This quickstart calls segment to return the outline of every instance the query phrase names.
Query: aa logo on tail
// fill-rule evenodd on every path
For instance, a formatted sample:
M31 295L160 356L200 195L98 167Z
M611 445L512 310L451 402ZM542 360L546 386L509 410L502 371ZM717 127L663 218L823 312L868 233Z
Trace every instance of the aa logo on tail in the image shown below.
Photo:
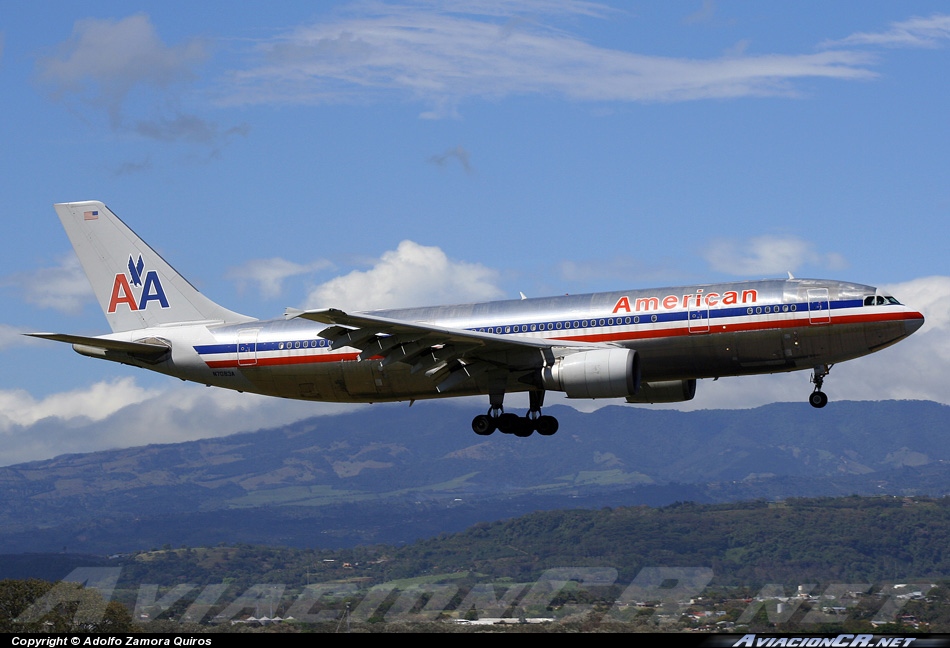
M122 273L115 275L108 311L110 313L115 313L119 305L124 304L128 306L131 311L145 310L151 302L158 302L161 308L169 308L168 302L158 274L152 269L143 275L145 267L141 254L136 261L130 254L128 265L128 274Z

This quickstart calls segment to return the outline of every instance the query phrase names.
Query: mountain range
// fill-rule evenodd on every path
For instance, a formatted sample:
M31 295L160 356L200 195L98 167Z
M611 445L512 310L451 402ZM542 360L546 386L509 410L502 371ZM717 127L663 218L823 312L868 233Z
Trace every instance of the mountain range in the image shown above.
M781 403L750 410L708 410L685 412L610 405L587 414L563 406L546 408L561 421L561 431L553 437L475 436L468 427L469 412L448 403L370 407L348 414L312 418L278 428L197 441L72 455L0 468L0 553L57 552L111 554L165 546L208 546L235 543L334 548L373 543L400 544L538 510L644 505L660 506L679 501L710 503L798 497L887 494L943 496L950 493L950 407L926 401L836 402L819 411L799 403Z

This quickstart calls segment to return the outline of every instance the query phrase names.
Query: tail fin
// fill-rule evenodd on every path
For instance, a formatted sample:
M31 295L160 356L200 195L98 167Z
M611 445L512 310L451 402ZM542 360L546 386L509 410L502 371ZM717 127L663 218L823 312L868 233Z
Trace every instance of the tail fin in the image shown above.
M75 250L113 332L120 332L168 324L207 321L237 323L254 319L225 309L204 296L177 272L100 201L55 204L55 209Z

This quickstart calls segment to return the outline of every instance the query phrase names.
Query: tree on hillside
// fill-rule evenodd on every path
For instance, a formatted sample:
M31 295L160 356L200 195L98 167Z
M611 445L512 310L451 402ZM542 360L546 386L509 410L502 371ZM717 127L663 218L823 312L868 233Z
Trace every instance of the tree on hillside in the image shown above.
M18 580L0 580L0 632L17 633L30 632L128 632L136 629L129 611L117 601L106 602L97 590L66 582L52 583L38 579Z

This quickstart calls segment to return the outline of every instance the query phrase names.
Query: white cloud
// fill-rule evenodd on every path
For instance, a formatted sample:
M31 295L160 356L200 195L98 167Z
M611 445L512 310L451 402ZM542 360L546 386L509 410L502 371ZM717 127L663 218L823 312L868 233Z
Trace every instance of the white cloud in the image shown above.
M842 39L826 41L822 46L829 47L872 45L890 47L929 48L937 48L944 44L950 37L950 15L942 14L935 14L927 18L919 17L914 17L905 21L892 23L889 30L882 32L866 32L856 33Z
M602 3L580 0L427 0L415 3L421 6L437 6L446 11L456 13L491 16L510 18L516 11L529 16L542 14L551 15L568 15L607 18L620 12Z
M332 266L331 262L324 260L320 260L307 264L299 264L279 258L257 259L251 260L238 267L229 270L227 277L237 281L239 290L243 291L249 283L256 285L262 297L275 297L281 295L284 280L296 276L312 273Z
M348 16L305 26L259 46L262 63L250 69L233 73L233 85L225 90L226 102L241 104L266 103L325 103L367 101L390 93L427 103L426 117L454 116L461 100L532 94L557 95L576 101L660 102L751 96L784 96L796 94L795 81L807 78L863 79L875 76L867 67L873 60L868 54L851 51L829 51L795 55L727 56L714 59L691 59L650 56L598 47L570 34L514 15L522 5L509 5L508 16L499 16L500 4L491 3L457 11L435 5L357 5ZM543 5L531 4L542 15L570 12L578 5L559 5L558 12L545 12ZM356 13L370 6L376 13Z
M59 94L69 93L81 96L89 102L106 108L114 125L121 123L121 107L134 87L142 85L164 88L191 77L193 65L206 59L206 47L201 41L193 40L180 46L167 46L161 41L147 15L140 14L119 20L86 19L75 22L72 37L60 46L60 55L43 59L38 62L41 78L52 85Z
M950 277L944 276L931 276L897 284L883 286L882 290L891 294L902 302L922 312L927 319L924 325L917 334L937 333L941 335L945 335L950 343L950 335L946 335L950 330Z
M702 255L714 270L740 276L758 276L780 274L796 271L803 266L815 266L825 269L841 269L847 265L843 257L836 253L818 253L812 243L790 236L784 237L765 235L742 241L726 239L712 241Z
M218 150L235 136L247 136L248 125L225 128L199 116L182 112L178 107L180 93L196 79L195 69L208 58L207 44L198 38L178 45L165 45L147 15L139 14L118 20L102 19L85 19L76 22L70 39L61 44L57 55L38 59L37 76L51 88L54 98L72 100L106 113L111 128L125 130L160 142L184 142L206 145Z
M503 294L496 284L497 272L479 264L450 260L440 248L426 246L407 240L400 243L396 250L385 252L370 270L355 271L327 282L311 291L306 301L306 307L332 307L358 310L417 306L497 299Z
M899 398L921 398L950 404L950 391L945 386L950 383L950 276L933 276L887 286L883 288L903 303L922 312L926 319L925 324L909 338L890 349L870 357L861 371L854 378L861 380L868 392L864 397L873 398L873 393L899 394Z
M0 391L0 465L50 458L65 453L78 453L159 443L174 443L278 426L311 416L351 411L360 405L321 404L272 398L190 385L159 389L142 389L130 377L97 383L89 387L36 399L23 390Z
M13 286L22 291L24 300L39 307L52 309L71 314L79 312L85 304L95 301L94 293L77 257L72 253L62 258L58 266L20 273L6 277L1 281L4 285Z
M28 331L20 328L5 324L0 324L0 350L8 349L13 347L22 346L30 344L36 344L39 340L23 335Z
M30 394L22 390L0 391L0 429L8 429L12 426L29 426L42 419L51 417L63 420L78 419L89 421L100 421L131 403L140 402L156 393L137 387L131 377L110 382L100 382L83 389L55 394L39 400L34 399Z

